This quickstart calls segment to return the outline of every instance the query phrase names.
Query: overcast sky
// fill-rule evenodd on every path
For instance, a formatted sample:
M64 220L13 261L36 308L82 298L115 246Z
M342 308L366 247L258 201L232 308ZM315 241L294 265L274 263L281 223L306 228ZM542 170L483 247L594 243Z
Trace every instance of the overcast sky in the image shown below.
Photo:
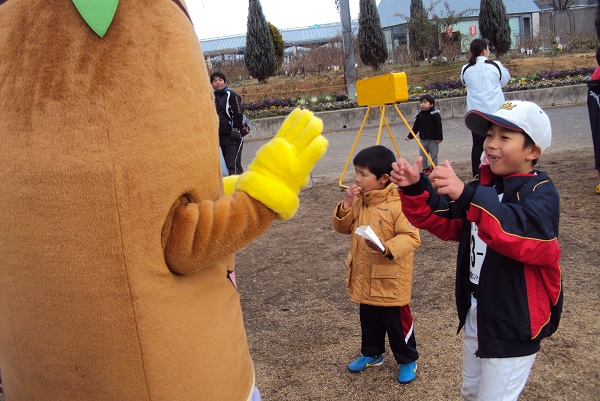
M246 33L248 6L248 0L187 0L186 4L199 39L205 39L217 37L242 34ZM333 0L260 0L265 18L279 29L312 26L316 24L339 22L340 17ZM359 7L359 0L349 0L351 19L358 19ZM377 5L380 0L376 0Z

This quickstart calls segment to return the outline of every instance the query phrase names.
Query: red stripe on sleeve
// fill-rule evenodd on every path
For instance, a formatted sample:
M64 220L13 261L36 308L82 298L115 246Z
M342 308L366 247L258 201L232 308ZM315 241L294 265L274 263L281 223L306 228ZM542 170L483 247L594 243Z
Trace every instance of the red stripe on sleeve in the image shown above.
M546 240L521 236L509 233L503 230L498 220L486 211L475 205L472 205L468 214L468 219L475 222L479 229L478 233L480 238L490 247L501 254L526 264L537 265L553 265L557 264L560 256L560 248L558 244L557 238Z
M443 240L451 240L458 241L460 237L460 233L464 223L464 219L450 219L443 216L444 210L433 211L427 203L429 196L429 192L425 191L417 196L407 196L400 192L402 201L402 209L407 218L415 227L425 229L439 238Z

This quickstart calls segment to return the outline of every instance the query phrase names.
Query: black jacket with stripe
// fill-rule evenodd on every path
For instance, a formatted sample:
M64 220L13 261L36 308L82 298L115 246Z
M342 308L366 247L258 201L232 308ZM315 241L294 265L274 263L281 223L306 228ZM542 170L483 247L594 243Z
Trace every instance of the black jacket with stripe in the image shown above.
M217 114L219 118L219 136L231 134L232 127L240 129L242 127L243 111L241 104L241 97L234 91L227 87L226 87L218 91L214 91L215 103Z
M560 248L558 244L559 208L559 194L547 174L534 170L529 174L500 177L493 176L488 166L482 166L481 178L468 184L456 202L444 195L438 195L427 178L422 174L420 181L400 191L404 213L414 226L426 229L442 239L459 241L456 275L455 294L460 330L464 324L471 301L472 287L469 276L473 243L471 239L471 221L477 225L479 237L487 246L475 292L478 303L478 356L485 358L501 358L531 355L539 350L541 339L549 336L556 331L561 316L563 299L561 272L559 264ZM504 194L500 202L499 193Z

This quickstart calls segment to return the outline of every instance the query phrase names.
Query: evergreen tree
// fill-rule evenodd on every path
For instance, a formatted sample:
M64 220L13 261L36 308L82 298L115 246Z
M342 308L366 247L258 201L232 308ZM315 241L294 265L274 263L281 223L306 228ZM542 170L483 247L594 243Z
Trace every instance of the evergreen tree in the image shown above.
M508 52L511 45L511 30L509 25L509 21L504 4L502 0L481 0L480 6L479 23L480 32L482 37L488 40L492 49L495 53L497 57Z
M409 46L416 51L418 44L421 39L420 37L421 35L423 22L427 21L427 15L424 8L422 0L411 0L410 5L410 20L408 26Z
M275 52L269 28L266 20L259 0L249 0L246 42L244 57L245 64L250 74L260 82L266 82L267 78L274 75L276 71L275 60Z
M275 66L276 69L280 68L283 62L284 57L285 43L279 29L269 22L267 22L270 32L270 34L274 48Z
M360 57L364 64L370 66L376 70L378 70L388 57L387 47L375 1L376 0L360 0L359 7L359 21L358 44Z
M435 23L429 20L428 13L424 8L422 0L411 0L410 7L410 18L407 25L409 37L409 46L412 62L416 65L419 61L431 56L435 52L437 47L438 29Z

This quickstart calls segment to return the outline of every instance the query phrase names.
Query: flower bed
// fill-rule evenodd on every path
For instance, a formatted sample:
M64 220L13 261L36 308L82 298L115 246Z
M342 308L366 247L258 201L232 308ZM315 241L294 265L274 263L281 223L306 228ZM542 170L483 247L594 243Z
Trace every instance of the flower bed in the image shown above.
M259 102L253 102L242 104L249 118L254 119L287 115L296 107L302 107L316 112L322 111L348 109L358 107L356 100L349 100L345 94L302 97L278 99L269 99ZM595 68L582 68L574 70L567 70L552 72L544 72L537 74L532 74L522 77L513 77L503 89L506 92L545 88L586 83L590 78ZM467 91L463 84L459 81L436 82L421 86L409 87L409 101L418 101L419 96L424 93L429 93L436 99L466 96Z

